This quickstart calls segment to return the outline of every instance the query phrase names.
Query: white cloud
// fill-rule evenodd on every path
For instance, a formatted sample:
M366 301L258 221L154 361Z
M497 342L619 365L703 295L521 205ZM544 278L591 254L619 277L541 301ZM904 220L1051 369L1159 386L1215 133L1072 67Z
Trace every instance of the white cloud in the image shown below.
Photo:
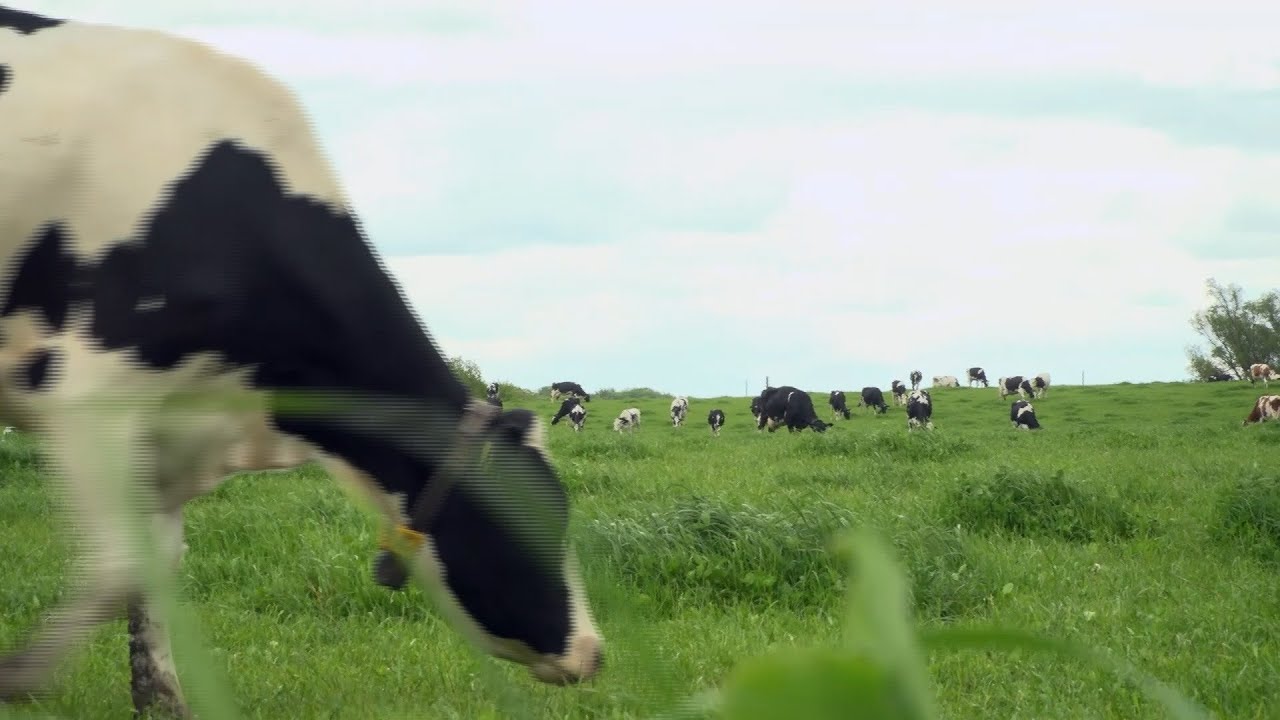
M812 113L784 85L787 77L855 82L1032 80L1035 88L1066 79L1137 81L1179 88L1261 90L1280 88L1280 7L1243 0L1200 6L1140 3L979 0L948 10L938 3L725 2L693 4L662 0L627 7L556 0L381 3L376 14L355 3L278 2L264 11L244 0L157 4L59 0L30 5L51 14L172 29L258 61L316 101L317 123L376 242L397 232L447 241L449 226L431 222L463 205L469 228L535 238L538 221L559 231L608 234L609 245L577 247L525 244L499 252L388 258L390 264L446 352L471 356L489 373L533 385L548 382L547 370L579 357L609 375L609 359L640 357L661 377L688 377L700 351L726 368L784 367L800 375L933 359L956 374L973 351L1059 353L1107 367L1132 360L1108 354L1109 343L1141 343L1162 358L1161 374L1177 376L1190 312L1202 304L1204 277L1269 289L1280 274L1275 257L1212 261L1211 242L1231 242L1223 219L1241 206L1276 207L1280 157L1219 146L1183 147L1156 130L1087 120L912 111ZM707 232L698 214L745 218L734 232ZM733 85L733 103L718 92Z
M1183 149L1157 133L1081 122L946 118L891 114L845 130L743 133L657 162L668 173L707 167L722 157L739 157L738 171L779 175L792 184L790 199L765 228L735 235L654 231L611 245L584 248L528 247L478 256L391 258L390 264L427 320L452 352L474 353L481 366L519 378L522 367L558 361L578 351L603 356L637 346L662 357L661 348L691 343L730 349L750 346L752 335L785 329L797 345L853 363L899 362L975 342L997 347L1014 341L1043 346L1090 343L1104 356L1106 343L1177 332L1203 300L1203 280L1213 274L1247 283L1273 281L1276 264L1200 261L1169 241L1181 228L1215 226L1236 197L1280 183L1280 160L1221 149ZM991 138L1010 141L1011 150L979 162L969 148ZM642 148L619 172L644 178ZM1124 213L1114 213L1115 199L1128 193L1132 199ZM1167 306L1144 305L1149 297L1167 298ZM576 348L564 344L567 337L581 338Z
M1250 0L1177 7L1155 0L1117 4L1106 1L1037 3L984 0L949 9L936 3L830 3L825 0L691 3L663 0L628 6L564 0L381 2L376 13L355 2L310 3L293 0L263 6L253 1L110 4L92 0L35 0L30 9L57 15L175 30L252 58L293 81L311 78L341 78L371 83L470 83L542 76L569 82L595 79L609 81L730 69L818 71L882 79L971 75L1032 77L1050 74L1103 74L1180 87L1213 85L1257 90L1280 87L1279 54L1272 29L1280 24L1280 9ZM476 23L484 32L426 35L434 25Z

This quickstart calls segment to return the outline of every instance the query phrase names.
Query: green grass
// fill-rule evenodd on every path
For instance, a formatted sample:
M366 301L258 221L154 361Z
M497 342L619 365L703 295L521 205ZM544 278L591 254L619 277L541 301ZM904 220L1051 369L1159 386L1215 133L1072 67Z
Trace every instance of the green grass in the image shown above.
M1056 387L1036 406L1044 431L1015 432L995 389L936 389L935 432L908 434L900 407L876 417L860 409L827 434L756 433L747 398L692 399L687 427L674 429L667 418L667 399L593 398L584 432L549 426L551 452L573 501L573 527L610 657L602 677L578 688L539 685L517 667L479 657L436 617L418 590L392 593L373 585L368 570L376 545L373 522L312 467L285 475L241 475L187 507L188 554L178 583L244 718L651 718L704 689L716 687L749 658L801 648L839 646L844 629L846 564L830 552L834 534L870 525L892 544L907 575L911 608L921 629L1003 626L1083 644L1127 660L1224 718L1279 717L1280 708L1280 425L1239 427L1259 389L1234 383ZM1161 710L1133 687L1088 665L1027 654L932 650L926 655L942 717L1163 718ZM66 557L30 441L11 435L0 447L0 644L6 649L61 596ZM12 717L120 718L130 710L124 622L115 622L61 668L51 700L13 712ZM609 427L619 410L634 405L645 413L638 433L620 436ZM711 437L704 419L713 406L725 410L728 423L720 438ZM543 396L527 402L548 420L556 408ZM814 393L815 405L829 419L824 392Z

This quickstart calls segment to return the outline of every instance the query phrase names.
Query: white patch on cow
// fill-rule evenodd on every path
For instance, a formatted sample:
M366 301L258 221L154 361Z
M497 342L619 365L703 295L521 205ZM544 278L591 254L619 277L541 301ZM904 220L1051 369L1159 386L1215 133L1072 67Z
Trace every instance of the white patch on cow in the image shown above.
M958 379L956 376L945 375L943 376L934 376L932 379L934 387L960 387Z

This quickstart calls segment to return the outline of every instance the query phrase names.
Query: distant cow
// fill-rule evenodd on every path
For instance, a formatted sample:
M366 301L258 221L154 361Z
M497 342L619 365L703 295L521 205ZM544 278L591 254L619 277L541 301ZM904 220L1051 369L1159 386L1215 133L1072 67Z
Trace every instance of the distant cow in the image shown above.
M907 399L907 406L908 428L909 432L920 426L930 430L934 428L931 420L932 410L931 396L927 390L918 389L911 391Z
M998 383L998 390L1001 401L1006 397L1017 393L1022 399L1026 397L1026 389L1022 387L1024 380L1023 376L1018 375L1016 376L999 378Z
M1263 395L1257 399L1252 410L1241 426L1246 426L1252 423L1259 423L1280 420L1280 395Z
M1034 409L1031 403L1026 400L1021 399L1013 402L1011 406L1010 417L1011 422L1015 428L1026 430L1037 430L1041 428L1036 417Z
M641 411L637 408L633 407L622 411L615 420L613 424L613 430L620 432L627 430L634 431L640 423Z
M590 396L578 383L565 381L551 384L551 398L554 402L562 395L568 395L570 398L575 397L581 398L583 402L590 402Z
M1030 379L1025 381L1028 385L1027 391L1033 394L1035 398L1044 398L1050 383L1050 377L1048 373L1041 373Z
M905 405L906 401L906 397L908 390L906 386L899 380L892 380L891 389L894 399L895 405Z
M688 409L688 399L682 395L673 399L670 406L670 413L674 428L682 425L687 415Z
M1220 371L1210 374L1206 379L1207 382L1226 382L1234 380L1231 375L1225 372Z
M990 386L984 369L980 367L973 367L968 369L967 373L969 386L973 387L975 383L980 382L984 388Z
M499 388L497 383L490 383L486 390L486 399L488 403L501 409L503 404L499 396Z
M932 379L933 387L960 387L959 382L956 376L945 375L943 376L934 376Z
M845 394L839 390L834 390L830 392L829 400L829 404L835 413L847 420L851 417L850 410L847 408Z
M919 389L919 387L923 377L921 371L917 370L912 370L909 375L909 379L911 383L911 390Z
M570 397L562 402L558 411L551 421L552 426L556 424L564 417L568 415L575 431L581 431L586 415L587 411L578 398L574 397Z
M713 435L718 436L721 429L725 421L725 415L719 408L710 410L707 421Z
M1269 387L1269 380L1280 380L1280 376L1266 363L1257 363L1250 366L1249 371L1249 377L1251 385L1258 380L1262 380L1264 387Z
M888 407L885 401L881 390L876 387L864 387L861 391L861 397L858 405L876 409L881 415L887 412Z
M762 410L758 423L758 430L767 427L773 433L780 425L785 425L793 432L811 428L816 432L824 432L829 426L817 417L812 401L808 394L791 386L784 386L777 388L768 388L761 396Z

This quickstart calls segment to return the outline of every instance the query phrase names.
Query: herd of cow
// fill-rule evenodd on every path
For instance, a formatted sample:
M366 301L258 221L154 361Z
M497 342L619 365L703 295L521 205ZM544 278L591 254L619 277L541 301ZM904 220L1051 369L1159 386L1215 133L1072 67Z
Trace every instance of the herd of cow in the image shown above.
M808 428L822 433L832 426L819 418L808 393L791 386L765 387L760 395L751 400L750 411L755 419L757 429L772 432L783 426L794 432ZM1044 398L1050 383L1049 373L1042 373L1032 378L1017 376L999 378L997 385L1000 399L1016 394L1020 397L1010 406L1010 421L1013 427L1026 430L1041 429L1029 397ZM895 404L906 406L908 432L919 428L932 429L933 397L920 386L923 375L918 369L909 373L910 389L899 380L892 380L891 391ZM567 417L574 431L582 431L588 414L584 403L590 402L590 395L576 382L562 381L551 384L550 394L552 402L565 397L550 422L554 426ZM888 406L881 388L871 386L862 388L858 405L882 413L887 412ZM635 430L639 426L641 411L633 407L622 411L613 421L613 429L619 432ZM679 396L671 401L670 418L674 427L681 427L685 422L689 407L687 397ZM832 390L827 401L836 416L848 420L851 416L843 390ZM725 412L717 407L708 412L707 423L712 433L718 435L725 422ZM967 371L970 386L990 387L984 368L974 367ZM503 407L497 382L487 386L487 401L499 408ZM933 387L960 387L956 376L933 376Z
M757 429L773 432L784 425L793 432L809 428L822 433L831 426L818 417L809 394L791 386L769 387L751 401L750 410L756 421ZM1044 398L1050 385L1050 374L1041 373L1033 377L1015 376L999 378L996 384L1000 400L1016 394L1020 397L1010 405L1010 423L1015 429L1036 430L1041 427L1029 398ZM909 373L910 389L899 380L892 380L891 393L895 404L906 406L908 432L917 428L932 429L933 398L929 392L920 388L923 375L918 369ZM551 401L565 397L550 423L554 425L567 416L575 432L583 428L588 413L583 402L590 402L590 396L578 383L565 381L551 384ZM1280 396L1265 395L1258 398L1244 424L1280 419ZM858 405L883 414L889 410L881 388L869 386L862 388ZM634 407L623 410L613 422L613 429L619 432L636 429L640 421L640 410ZM1269 381L1280 377L1267 363L1257 363L1250 366L1248 377L1251 383L1259 381L1269 388ZM852 417L843 390L832 390L827 400L834 414L847 420ZM671 423L678 428L684 423L688 412L688 399L682 395L672 399L670 410ZM972 367L967 370L968 387L991 387L984 368ZM718 407L708 412L707 422L713 434L718 435L725 422L725 413ZM957 376L944 375L931 378L933 387L961 387ZM502 408L498 385L491 382L487 391L488 402Z

